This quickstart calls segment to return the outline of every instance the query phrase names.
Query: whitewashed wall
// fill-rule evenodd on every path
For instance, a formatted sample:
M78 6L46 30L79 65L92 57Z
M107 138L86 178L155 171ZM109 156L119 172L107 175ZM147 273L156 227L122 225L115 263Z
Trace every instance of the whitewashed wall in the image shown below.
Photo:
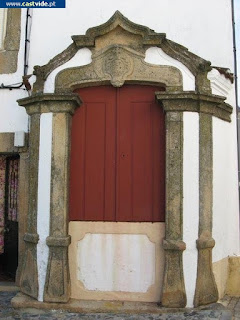
M117 10L121 11L124 15L134 22L145 25L158 32L166 33L168 38L177 42L189 48L193 52L208 60L212 61L213 65L225 66L232 69L233 65L232 52L231 29L231 0L204 0L200 1L184 0L149 0L146 4L146 0L134 0L130 1L126 0L103 0L100 2L96 0L90 0L83 3L78 0L66 0L67 5L67 9L46 9L42 10L34 9L34 16L32 29L30 66L37 64L41 65L47 63L49 59L57 54L67 47L71 42L71 35L78 34L84 34L88 28L95 26L107 21L113 14Z
M15 100L26 97L28 92L21 89L15 89L11 90L7 89L0 89L0 132L8 132L23 131L27 132L28 128L28 117L26 113L24 108L20 108ZM12 74L0 74L0 84L9 85L22 82L23 71L24 63L24 51L25 41L24 43L25 35L22 31L21 36L20 47L18 57L18 67L16 72ZM22 9L21 28L23 30L25 30L26 16L26 11Z
M100 2L96 0L89 0L83 4L78 0L67 0L67 9L34 9L30 42L29 75L33 70L33 65L44 65L54 56L65 49L71 42L71 35L84 34L88 28L104 23L111 17L116 10L121 11L126 17L135 22L149 27L157 32L166 33L168 38L185 46L191 51L204 58L211 61L213 65L229 68L233 70L231 0L204 0L200 1L184 0L149 0L146 5L146 0L110 0L104 0ZM216 241L216 246L213 251L213 260L217 261L234 253L239 254L238 206L237 192L236 127L233 114L233 122L229 124L217 119L213 119L214 151L214 171L213 236ZM184 272L187 278L188 272L187 266L192 258L196 264L196 249L192 247L197 234L196 220L193 221L194 229L188 225L192 218L191 209L197 210L197 183L192 181L189 168L194 171L197 165L197 137L193 136L184 142L184 159L188 159L190 167L184 165L184 194L189 196L188 200L184 199L184 240L189 247L184 254ZM27 130L27 117L23 108L17 106L16 100L27 95L26 91L18 90L11 91L5 90L0 90L0 132L7 132L21 130ZM147 51L146 62L160 64L173 64L182 71L184 82L184 90L194 90L194 80L190 72L178 62L164 55L160 49L152 48ZM89 49L82 49L75 57L50 75L45 86L45 92L53 92L56 73L65 67L87 64L91 62L91 55ZM8 84L20 82L23 71L24 31L21 37L21 43L19 55L19 67L16 73L11 75L0 75L0 83ZM193 124L198 122L195 115L185 115L186 125L184 133L185 137L194 130ZM187 289L188 297L188 304L191 305L195 286L189 284ZM234 88L229 95L229 102L234 106ZM26 11L22 9L22 30L24 30ZM187 152L191 152L195 150L192 159L188 158ZM196 269L191 275L193 284ZM189 183L192 184L193 190L189 189ZM38 205L44 209L43 202ZM48 214L46 209L42 214ZM40 153L40 160L44 157ZM44 280L44 271L42 275Z

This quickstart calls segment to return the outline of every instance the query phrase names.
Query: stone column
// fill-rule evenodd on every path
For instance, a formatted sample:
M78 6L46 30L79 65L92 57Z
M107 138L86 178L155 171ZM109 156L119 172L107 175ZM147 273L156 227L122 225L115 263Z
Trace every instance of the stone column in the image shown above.
M162 305L165 307L185 307L186 303L186 298L183 271L182 254L186 247L185 243L182 240L183 236L182 225L183 182L183 112L171 112L167 111L166 116L166 232L165 239L163 243L163 247L165 251L165 268L162 298ZM167 110L168 102L164 103L164 109Z
M197 241L198 257L198 266L196 287L194 301L194 307L215 302L218 300L218 292L212 268L212 249L215 245L215 241L212 237L212 216L213 194L213 166L212 143L212 116L207 114L200 113L199 118L199 193L199 201L200 205L199 210L199 237Z
M165 307L185 307L186 299L183 276L182 252L185 248L185 244L181 240L183 236L182 231L182 200L183 196L182 185L183 139L182 138L183 132L182 116L184 112L198 112L200 121L199 129L200 133L199 150L199 157L200 161L199 170L199 200L200 204L199 213L199 237L197 241L198 255L198 267L196 289L194 302L195 306L216 302L218 298L217 288L215 282L212 270L212 249L215 243L212 237L212 194L213 190L212 181L212 116L218 117L224 121L231 122L232 107L224 102L225 98L208 93L200 94L193 91L187 92L156 92L156 99L162 104L166 114L166 137L167 141L166 146L166 237L163 246L166 251L166 259L162 302Z
M47 273L44 291L44 301L49 302L68 302L70 295L70 282L68 258L68 247L70 243L70 236L68 236L68 209L69 187L70 146L71 142L71 119L76 107L80 105L80 100L77 96L75 100L62 102L56 101L54 103L55 112L53 114L52 154L51 177L51 181L50 230L50 235L47 239L47 244L49 247L49 255Z
M29 139L29 198L27 232L24 236L26 247L20 282L21 291L33 297L38 298L38 282L37 259L36 248L39 237L37 233L37 212L38 178L39 147L40 127L40 115L43 113L53 113L52 163L51 184L51 209L50 236L47 240L50 250L47 277L45 287L45 301L53 301L60 302L67 301L69 297L69 289L70 283L68 267L68 247L70 240L67 234L68 228L67 224L68 196L68 178L70 142L70 135L71 117L75 110L81 103L79 96L75 94L41 94L18 100L19 105L24 106L31 117L31 123Z
M29 146L29 161L28 186L29 194L27 222L27 231L24 236L25 248L25 253L23 259L22 266L22 270L20 278L20 289L22 292L35 298L38 298L38 281L37 258L37 245L39 238L37 231L37 207L38 185L38 171L39 149L40 123L40 113L39 108L35 108L34 103L27 98L18 100L19 105L25 107L27 112L30 116L30 123Z

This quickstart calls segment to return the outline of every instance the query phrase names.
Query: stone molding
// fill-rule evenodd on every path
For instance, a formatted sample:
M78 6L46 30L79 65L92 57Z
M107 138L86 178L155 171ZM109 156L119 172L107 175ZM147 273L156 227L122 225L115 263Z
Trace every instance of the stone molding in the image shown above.
M8 9L7 12L6 34L5 36L3 50L0 50L0 74L7 74L16 72L17 68L18 57L18 53L20 45L21 25L21 9Z
M45 94L32 96L18 100L19 105L24 106L26 110L26 112L30 115L36 114L47 113L51 112L56 113L66 112L72 114L73 114L76 108L81 104L81 100L77 94L71 94Z
M39 240L39 235L37 234L25 233L24 237L24 241L27 242L35 244L37 244Z
M211 69L211 63L188 51L188 49L172 41L167 39L165 33L157 33L147 27L131 22L118 11L116 11L114 15L105 23L96 27L88 29L85 35L80 35L72 36L73 42L69 47L49 61L46 65L40 66L35 66L34 73L36 76L36 81L33 87L33 94L43 93L44 88L44 84L49 74L58 67L71 59L80 48L88 48L92 51L93 55L100 52L104 48L106 49L110 46L121 47L129 50L131 49L145 55L145 51L152 46L156 46L162 49L166 54L182 63L192 72L196 79L196 91L200 93L211 93L210 81L207 78L207 74ZM116 82L119 86L123 84L123 79L120 83ZM90 78L94 78L92 75Z
M60 71L56 77L55 84L55 92L71 92L76 88L89 85L97 85L110 82L115 87L121 87L126 82L158 85L166 87L168 91L182 91L182 74L177 68L169 66L158 66L149 64L144 61L144 55L134 50L117 45L113 45L93 55L91 64L85 66L70 68Z
M163 241L163 248L166 250L175 250L184 251L186 249L186 245L185 242L184 242L180 240L174 240L168 239Z
M49 236L46 241L46 242L48 246L57 247L65 247L69 246L71 242L71 238L70 236L64 237L51 237Z
M216 117L228 122L231 122L231 116L233 108L228 104L224 102L226 99L225 97L209 94L199 94L195 92L190 91L182 92L167 93L163 92L156 92L156 98L158 101L162 101L163 105L165 111L175 111L182 112L187 111L192 112L205 113Z

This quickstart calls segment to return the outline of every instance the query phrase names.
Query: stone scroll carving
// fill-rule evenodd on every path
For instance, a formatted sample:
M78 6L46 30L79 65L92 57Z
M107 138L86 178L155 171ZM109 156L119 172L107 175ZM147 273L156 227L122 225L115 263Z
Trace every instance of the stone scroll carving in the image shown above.
M112 46L121 46L125 48L131 49L143 54L149 47L153 46L161 48L166 54L182 63L192 72L196 79L196 91L200 93L211 93L210 82L207 78L207 74L211 69L211 63L208 61L190 52L188 49L181 45L166 38L166 33L158 33L148 28L148 27L137 24L129 20L118 11L116 11L112 17L106 22L101 25L88 29L85 35L75 35L71 37L73 41L71 45L53 58L45 65L41 66L35 66L34 73L37 78L33 88L33 94L43 93L44 83L51 72L72 58L80 48L89 48L92 52L94 54ZM117 59L118 68L123 62L123 59ZM87 73L95 72L94 66L92 64L93 69L90 68ZM116 65L110 65L110 69L116 71ZM164 80L159 77L157 83ZM123 63L128 70L128 61L127 64ZM87 70L81 68L82 72L86 72ZM104 78L103 81L110 80ZM169 78L170 76L171 71L169 71ZM97 77L98 82L101 80ZM154 76L152 81L155 81Z
M104 82L106 83L110 83L115 87L121 87L126 82L147 84L157 84L163 86L167 86L169 91L175 90L182 91L182 74L177 68L169 66L158 66L149 64L144 61L144 55L132 49L118 45L114 45L99 51L92 55L92 63L88 65L66 69L59 73L56 78L55 85L55 92L70 92L75 88L80 86L97 85Z

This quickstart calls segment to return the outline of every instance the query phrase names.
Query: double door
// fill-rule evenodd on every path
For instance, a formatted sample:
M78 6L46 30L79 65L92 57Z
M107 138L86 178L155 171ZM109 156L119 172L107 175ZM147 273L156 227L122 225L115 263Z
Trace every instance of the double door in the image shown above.
M91 221L108 221L151 222L164 221L165 209L165 139L164 116L163 109L155 102L155 92L163 89L151 86L143 86L127 85L120 88L115 88L111 86L90 87L77 90L84 104L77 110L73 117L72 130L70 178L70 220Z

